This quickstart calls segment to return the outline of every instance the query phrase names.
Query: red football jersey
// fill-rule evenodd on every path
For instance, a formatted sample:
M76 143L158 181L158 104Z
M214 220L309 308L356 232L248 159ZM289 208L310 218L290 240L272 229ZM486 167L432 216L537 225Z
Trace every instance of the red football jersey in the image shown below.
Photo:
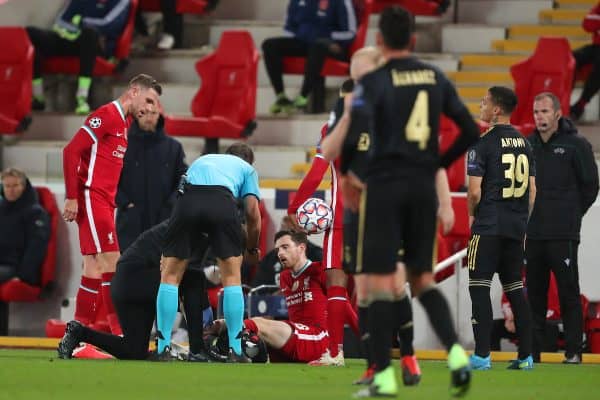
M285 298L288 311L289 320L293 322L311 326L315 326L325 330L327 329L327 307L326 284L326 276L324 268L320 262L307 263L298 273L293 273L291 269L286 269L280 273L280 288Z
M101 107L87 117L83 125L65 148L63 154L64 173L67 199L77 198L77 192L83 189L87 189L99 193L113 206L123 164L123 160L127 147L127 130L130 124L121 106L116 100Z

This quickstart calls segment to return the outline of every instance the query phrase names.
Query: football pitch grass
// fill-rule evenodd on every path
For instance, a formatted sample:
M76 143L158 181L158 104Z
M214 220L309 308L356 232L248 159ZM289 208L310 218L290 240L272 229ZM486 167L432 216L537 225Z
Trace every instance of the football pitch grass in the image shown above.
M0 399L70 400L165 399L208 399L212 400L231 399L259 400L284 399L351 399L353 394L359 387L349 384L363 373L364 364L363 360L347 360L347 367L312 367L302 364L206 364L179 362L157 363L138 361L92 360L61 360L56 358L56 352L45 350L0 350ZM495 362L491 371L475 371L471 389L464 399L501 400L515 399L540 400L600 399L600 365L580 365L536 364L534 371L508 371L505 362ZM418 387L400 387L398 399L449 399L449 374L444 361L421 361L422 380Z

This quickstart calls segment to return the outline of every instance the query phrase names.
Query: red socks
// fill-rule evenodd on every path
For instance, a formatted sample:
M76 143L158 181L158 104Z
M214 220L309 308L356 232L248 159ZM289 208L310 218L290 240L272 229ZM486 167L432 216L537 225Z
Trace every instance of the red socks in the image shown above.
M256 324L253 320L249 319L245 319L243 322L244 327L250 331L256 333L257 335L258 331L258 328Z
M122 335L122 331L119 322L118 317L115 311L110 292L111 286L112 277L114 276L114 272L108 273L102 273L102 282L100 291L102 296L102 300L106 308L107 314L107 318L112 334L117 335Z
M76 296L75 313L74 318L86 326L91 324L95 319L97 298L99 291L101 280L82 276L80 286Z
M329 348L331 356L335 357L343 346L344 330L344 325L346 318L346 307L348 303L346 288L341 286L332 286L327 289L328 300L327 309L327 318L329 338Z

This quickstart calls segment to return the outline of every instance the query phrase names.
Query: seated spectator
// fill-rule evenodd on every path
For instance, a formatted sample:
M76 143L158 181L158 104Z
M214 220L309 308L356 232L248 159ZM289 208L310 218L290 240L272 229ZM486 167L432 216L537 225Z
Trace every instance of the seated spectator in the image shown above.
M107 58L112 57L118 40L127 22L130 4L130 0L71 0L58 16L52 30L45 30L34 27L26 27L27 31L35 50L33 76L33 92L32 109L37 110L44 110L45 102L43 90L42 69L44 58L54 56L79 56L80 67L76 97L77 106L75 110L76 114L87 115L90 111L88 99L96 57L100 55Z
M183 15L177 12L177 0L160 0L160 4L163 24L163 31L156 45L159 50L169 50L173 48L177 49L182 47L183 31ZM143 36L149 36L149 32L148 27L142 15L140 8L136 16L136 31ZM206 0L207 5L203 12L210 13L215 9L219 0Z
M258 268L251 283L252 288L261 285L279 285L279 276L283 268L278 258L277 249L273 249L265 255L258 265ZM309 260L314 261L322 261L323 252L322 248L309 241L308 241L306 253ZM289 231L295 229L289 216L286 215L282 218L280 226L280 231Z
M592 34L593 43L585 46L574 51L573 55L576 61L576 72L581 70L582 67L591 64L592 69L586 81L582 92L578 101L570 107L570 115L572 119L577 120L581 117L587 104L600 88L600 2L598 2L585 17L582 24L584 30Z
M287 36L267 39L262 44L263 53L266 69L277 98L275 103L270 107L270 112L274 114L289 112L295 109L306 109L308 98L316 84L324 84L320 74L327 57L345 61L349 58L348 49L355 37L357 29L357 19L355 9L351 1L345 0L290 0L287 11L287 15L284 28ZM306 57L304 80L300 92L293 102L286 96L282 77L283 73L283 58L288 56L295 57ZM313 112L320 112L324 111L323 99L311 99L318 102L320 106L313 106Z
M128 147L125 156L117 193L115 201L118 208L116 220L117 235L120 248L122 253L143 232L165 220L171 215L172 208L176 199L177 189L181 176L187 171L187 166L184 161L185 155L181 143L175 139L166 135L164 128L164 120L158 111L136 116L128 132Z
M1 173L0 201L0 283L16 278L32 285L40 285L40 269L45 257L50 234L50 218L46 211L40 206L36 192L23 172L15 168L8 168Z

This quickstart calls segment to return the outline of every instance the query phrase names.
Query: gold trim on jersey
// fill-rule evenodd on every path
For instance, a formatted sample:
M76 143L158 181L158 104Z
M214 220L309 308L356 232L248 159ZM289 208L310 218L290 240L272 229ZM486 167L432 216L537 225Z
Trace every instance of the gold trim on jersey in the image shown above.
M363 269L363 249L364 233L366 220L366 216L367 188L365 188L361 194L359 206L359 219L357 240L356 259L356 273L361 273Z
M469 242L468 246L467 259L468 269L471 270L475 270L476 265L476 261L478 246L480 238L480 235L476 234L473 234L473 235Z

